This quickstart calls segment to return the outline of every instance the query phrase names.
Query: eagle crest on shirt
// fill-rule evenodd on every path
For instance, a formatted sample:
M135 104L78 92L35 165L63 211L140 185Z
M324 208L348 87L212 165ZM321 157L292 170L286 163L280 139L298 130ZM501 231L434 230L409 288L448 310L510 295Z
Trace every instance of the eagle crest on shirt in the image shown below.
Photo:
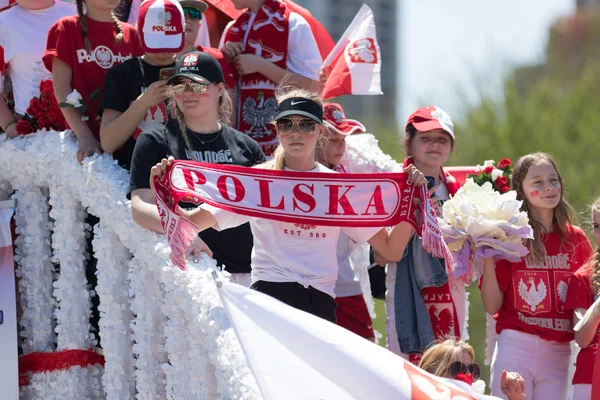
M433 304L429 306L428 310L434 334L436 338L443 338L451 336L452 328L454 324L452 313L449 308L444 308L438 311L437 305Z
M529 306L532 312L535 311L538 306L545 298L547 294L547 288L543 280L540 280L536 288L534 277L529 278L530 287L521 279L518 285L518 291L520 296Z
M560 300L563 304L566 302L567 293L568 285L565 281L561 280L560 280L557 286L557 293Z
M246 98L242 106L242 116L244 123L251 126L244 132L255 139L258 139L272 134L269 130L266 125L272 121L277 111L277 103L275 98L271 97L265 100L264 92L259 92L257 99L250 97Z

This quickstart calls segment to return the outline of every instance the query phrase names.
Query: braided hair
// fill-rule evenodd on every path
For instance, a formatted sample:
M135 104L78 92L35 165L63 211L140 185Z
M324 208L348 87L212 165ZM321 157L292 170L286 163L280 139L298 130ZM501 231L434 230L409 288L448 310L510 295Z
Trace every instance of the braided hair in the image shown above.
M79 23L84 41L85 48L88 53L91 51L91 44L88 33L88 29L83 8L84 0L76 0L77 11L79 18ZM115 14L111 11L111 18L114 26L117 31L117 36L116 34L114 44L120 44L123 39L123 29L121 23Z

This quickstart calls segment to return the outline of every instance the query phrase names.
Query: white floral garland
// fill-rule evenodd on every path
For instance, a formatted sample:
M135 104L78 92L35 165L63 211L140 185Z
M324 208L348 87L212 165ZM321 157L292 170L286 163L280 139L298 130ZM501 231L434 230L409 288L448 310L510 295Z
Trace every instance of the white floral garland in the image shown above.
M24 354L35 352L48 352L53 350L55 345L54 324L53 314L55 305L55 300L52 295L54 278L53 267L51 260L52 254L50 239L51 234L48 210L48 197L40 188L32 187L23 188L19 187L13 198L17 199L18 205L15 215L16 231L19 235L15 242L15 260L18 266L16 272L20 296L20 304L23 312L19 322L21 327L22 347Z
M75 160L76 144L69 133L40 132L32 135L6 141L0 134L0 182L10 191L10 183L26 182L30 185L50 188L52 216L56 221L53 245L61 265L61 275L53 291L63 307L57 312L59 348L86 348L92 344L89 332L89 293L86 287L83 261L85 244L84 207L101 220L94 246L101 268L98 291L101 297L101 331L107 363L104 373L99 366L31 375L31 384L21 389L26 398L60 398L103 397L106 391L110 398L130 398L134 381L137 398L261 399L261 395L221 303L211 274L215 263L205 256L186 273L174 269L168 258L168 246L163 237L142 229L133 222L129 203L124 198L128 184L128 176L107 154L86 159L83 168ZM359 135L349 148L347 165L356 172L399 170L398 164L382 155L371 135ZM117 332L135 314L132 326L132 338L127 332ZM122 278L129 255L126 249L134 255L127 269L127 278ZM126 364L135 358L135 377L131 375L132 365ZM123 370L118 369L118 360L124 360ZM107 387L102 388L101 373ZM118 282L112 289L105 286ZM122 291L126 287L130 288L127 294ZM71 314L62 313L67 307Z
M86 276L86 229L84 221L87 215L80 202L76 201L74 196L70 196L66 186L51 188L50 197L50 204L52 208L50 215L55 221L52 243L55 259L60 263L60 272L58 278L54 283L54 295L58 303L55 313L57 325L55 330L57 334L57 350L86 349L95 346L95 341L90 333L91 298Z
M102 300L99 306L101 338L105 361L105 372L102 378L104 389L108 399L135 398L135 383L131 378L135 373L135 361L133 357L133 335L131 327L134 317L130 307L128 269L126 268L132 256L106 224L101 222L95 227L93 245L97 262L98 279L97 292Z
M29 374L29 384L21 387L19 399L23 400L44 399L77 399L102 400L106 399L102 385L102 377L103 369L95 365L91 365L86 368L82 368L78 366L65 370L61 370L45 373Z

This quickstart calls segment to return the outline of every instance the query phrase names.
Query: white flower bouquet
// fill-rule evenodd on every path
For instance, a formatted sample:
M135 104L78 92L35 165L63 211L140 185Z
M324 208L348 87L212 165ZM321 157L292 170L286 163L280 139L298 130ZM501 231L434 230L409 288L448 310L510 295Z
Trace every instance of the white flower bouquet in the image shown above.
M516 192L511 190L501 193L489 180L481 181L480 186L473 177L468 177L467 181L459 190L454 197L444 203L440 225L444 237L456 261L456 267L452 274L453 279L460 279L468 283L471 279L476 279L481 275L483 258L506 259L512 261L517 261L529 252L523 243L523 239L533 238L533 232L527 214L520 210L522 202L518 200Z

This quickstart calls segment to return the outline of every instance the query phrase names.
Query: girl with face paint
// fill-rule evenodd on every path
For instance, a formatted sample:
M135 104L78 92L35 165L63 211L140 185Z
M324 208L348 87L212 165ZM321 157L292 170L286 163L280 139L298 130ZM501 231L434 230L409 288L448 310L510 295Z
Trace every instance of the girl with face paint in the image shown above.
M496 330L499 334L491 366L491 378L492 394L502 397L502 390L499 378L502 370L517 371L525 381L527 399L567 399L570 342L575 338L572 329L572 314L567 307L567 289L572 276L592 255L592 248L582 229L572 225L573 210L563 197L564 181L553 159L546 153L535 153L521 157L513 170L512 187L517 193L517 199L522 201L522 210L527 212L534 232L534 238L525 241L530 253L517 262L486 260L481 285L481 293L485 311L496 319Z

